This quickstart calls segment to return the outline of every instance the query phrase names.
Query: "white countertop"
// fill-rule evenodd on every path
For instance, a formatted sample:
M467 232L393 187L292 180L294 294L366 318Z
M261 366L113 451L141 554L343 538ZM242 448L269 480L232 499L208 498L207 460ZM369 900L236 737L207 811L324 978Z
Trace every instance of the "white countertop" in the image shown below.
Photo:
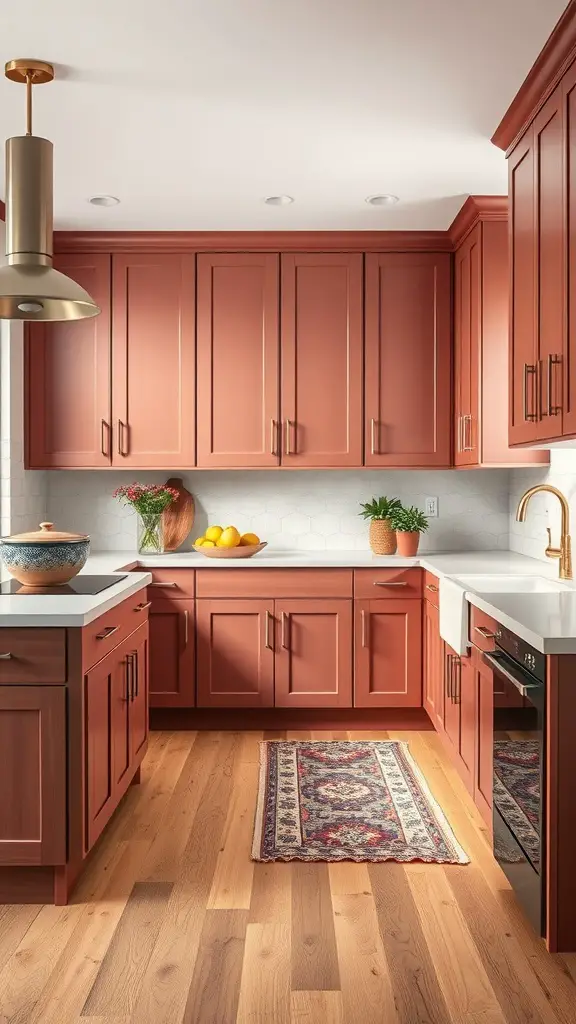
M376 568L419 566L439 576L456 576L476 573L534 575L557 579L558 565L557 561L544 562L508 551L437 553L424 553L413 558L394 556L375 556L370 551L276 552L266 549L250 559L209 559L194 551L143 557L133 551L93 552L82 572L94 575L139 569L117 584L94 596L0 596L0 626L84 626L150 582L150 573L144 570L153 568L236 569L271 568ZM467 599L545 654L576 653L576 584L568 584L561 593L522 594L466 592Z

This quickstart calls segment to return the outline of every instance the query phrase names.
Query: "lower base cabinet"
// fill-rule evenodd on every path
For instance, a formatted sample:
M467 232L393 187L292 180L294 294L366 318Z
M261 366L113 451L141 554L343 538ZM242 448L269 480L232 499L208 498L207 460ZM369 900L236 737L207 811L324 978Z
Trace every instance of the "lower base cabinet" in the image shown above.
M445 672L444 666L445 660L444 643L440 637L439 628L439 611L438 606L425 599L423 609L423 679L424 693L423 700L424 706L436 730L444 728Z
M149 623L150 633L150 707L193 707L195 703L195 601L190 599L171 600L162 598L153 600L150 609Z
M196 601L197 651L197 703L199 707L271 707L274 703L274 602L270 600L240 599L200 599Z
M354 703L356 707L422 707L422 602L418 599L376 599L355 601L355 654Z
M494 698L494 673L484 661L480 651L473 650L473 658L475 681L476 713L476 740L474 782L474 798L477 806L487 824L492 828L493 743Z
M305 600L299 599L291 601L275 601L275 618L280 634L275 656L275 705L282 707L352 707L352 602L345 599Z

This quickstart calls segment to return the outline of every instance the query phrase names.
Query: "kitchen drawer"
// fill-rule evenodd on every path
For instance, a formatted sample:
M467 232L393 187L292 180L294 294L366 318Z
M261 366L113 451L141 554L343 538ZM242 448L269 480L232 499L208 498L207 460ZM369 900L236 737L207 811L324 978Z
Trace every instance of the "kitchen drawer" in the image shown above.
M438 608L439 606L439 581L437 577L428 571L424 571L424 597L429 603Z
M341 569L247 569L237 569L199 570L197 574L196 593L197 598L246 598L265 599L301 597L309 598L338 597L351 598L353 592L352 571Z
M413 598L417 599L422 597L422 570L418 568L402 568L384 568L380 570L355 570L354 575L354 598L371 599L400 599Z
M152 576L152 582L148 588L148 599L152 600L161 599L189 599L195 597L195 571L190 569L169 568L163 569L149 569L145 566L144 569L140 568L136 571L150 571Z
M484 612L470 604L470 613L469 636L470 641L474 646L483 651L493 651L495 647L495 636L498 626L495 620Z
M82 628L82 663L84 671L97 663L142 624L148 619L149 601L146 588L144 587L138 592L114 607L86 626Z
M18 683L16 684L65 683L67 676L66 653L66 633L64 628L0 628L0 684Z

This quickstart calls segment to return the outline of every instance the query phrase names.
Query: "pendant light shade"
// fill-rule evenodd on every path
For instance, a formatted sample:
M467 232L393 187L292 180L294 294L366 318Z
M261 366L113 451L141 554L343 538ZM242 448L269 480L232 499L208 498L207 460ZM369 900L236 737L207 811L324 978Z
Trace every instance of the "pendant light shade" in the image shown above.
M88 293L75 282L52 267L53 239L53 149L51 141L31 135L31 84L51 81L54 74L51 65L31 60L17 60L6 65L6 77L16 81L26 81L28 121L27 135L8 139L6 145L6 247L7 265L0 267L0 318L33 321L59 321L79 319L96 315L101 311Z

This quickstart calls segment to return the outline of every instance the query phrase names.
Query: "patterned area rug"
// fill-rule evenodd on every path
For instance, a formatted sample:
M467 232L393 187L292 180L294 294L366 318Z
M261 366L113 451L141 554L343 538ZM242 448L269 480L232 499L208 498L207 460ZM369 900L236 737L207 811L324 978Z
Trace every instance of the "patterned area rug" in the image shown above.
M407 744L389 741L272 741L261 743L259 789L252 856L257 861L293 860L314 861L415 861L466 864L469 860L457 842L442 812L434 800L420 771L409 753Z
M494 742L494 781L493 798L496 806L534 866L538 867L540 859L539 817L541 777L540 754L540 746L537 741L527 740L499 740Z

